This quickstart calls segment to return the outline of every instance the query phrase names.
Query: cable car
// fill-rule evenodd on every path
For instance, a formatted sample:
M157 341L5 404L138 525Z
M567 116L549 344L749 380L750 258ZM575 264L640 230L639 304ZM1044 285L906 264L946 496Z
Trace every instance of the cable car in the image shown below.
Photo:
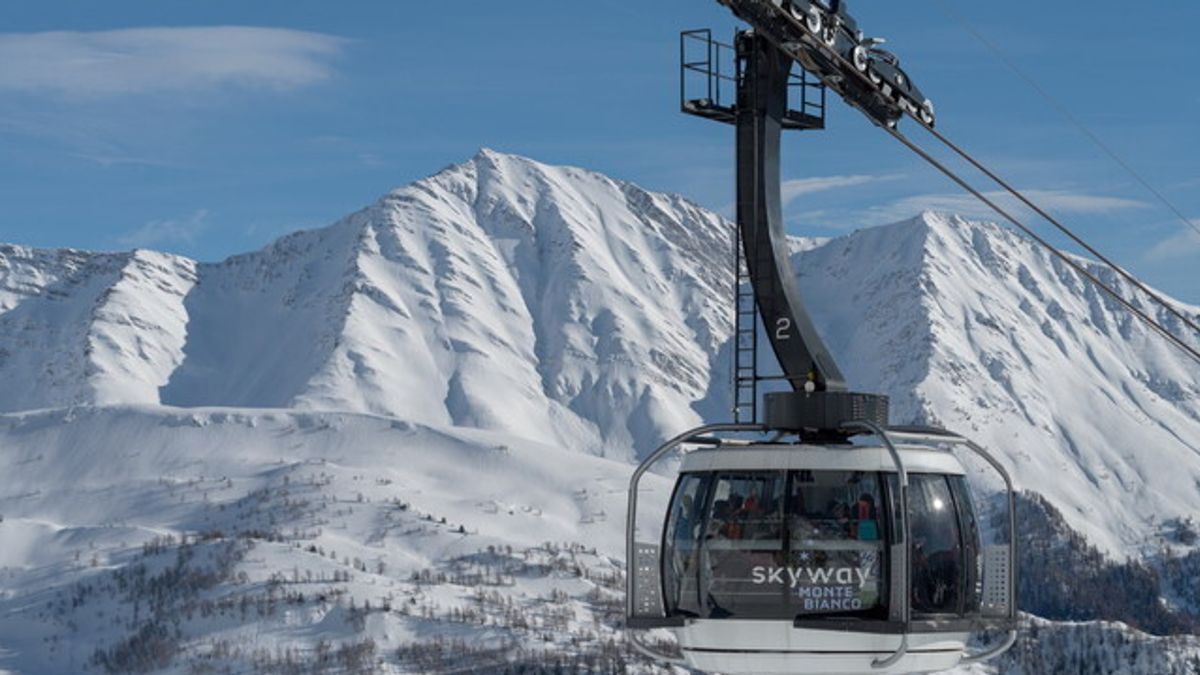
M788 673L927 673L987 659L1007 649L1015 639L1015 570L1011 545L983 546L966 472L951 448L964 447L979 454L1005 480L1008 532L1014 532L1014 498L1009 474L986 451L963 437L938 429L885 429L865 422L846 425L875 435L876 443L812 444L781 439L759 442L714 437L719 432L762 432L762 427L739 425L705 426L672 440L646 459L633 476L629 495L627 621L632 629L667 628L674 630L681 655L670 655L634 636L634 645L657 660L726 675ZM641 479L652 465L676 449L703 444L685 454L658 540L635 540ZM990 649L969 655L967 642L973 633L997 628L1007 635Z
M800 111L789 110L788 90L793 58L768 37L750 29L737 35L737 107L716 118L684 105L685 112L736 125L738 278L748 282L755 302L748 312L739 289L735 302L735 387L750 369L751 422L737 420L742 394L735 395L735 423L701 427L674 438L649 455L635 471L628 486L626 620L632 644L648 656L672 664L728 675L932 672L991 658L1009 648L1016 638L1015 492L1008 472L986 450L962 436L941 429L889 427L887 396L851 391L803 304L782 219L780 156L781 133ZM998 473L1004 484L1008 543L984 543L982 524L974 509L967 473L955 450L970 450ZM647 528L639 521L643 478L658 461L684 449L672 495ZM747 336L757 346L759 331L766 333L789 390L764 394L761 421L757 405L757 352L743 358L741 341ZM649 640L641 631L667 628L675 633L678 655ZM972 633L999 630L1005 637L981 652L968 650ZM822 128L823 118L805 128ZM750 313L748 329L739 323Z

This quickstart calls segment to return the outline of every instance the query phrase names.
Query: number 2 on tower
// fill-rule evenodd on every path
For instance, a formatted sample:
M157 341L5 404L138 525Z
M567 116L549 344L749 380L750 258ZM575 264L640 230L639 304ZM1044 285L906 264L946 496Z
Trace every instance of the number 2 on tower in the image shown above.
M789 340L791 337L792 322L790 318L784 317L777 319L775 336L776 340Z

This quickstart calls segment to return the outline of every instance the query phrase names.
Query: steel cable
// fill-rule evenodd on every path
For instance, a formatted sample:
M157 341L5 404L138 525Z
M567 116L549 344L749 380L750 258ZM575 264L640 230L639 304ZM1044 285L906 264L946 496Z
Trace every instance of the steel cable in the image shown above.
M1190 319L1141 281L1088 243L1060 221L1029 199L1021 192L935 129L926 128L932 135L947 147L999 185L1006 191L1056 227L1060 231L1097 258L1152 299L1169 313L1200 335L1200 325Z
M954 173L950 168L895 129L884 126L887 132L928 163L1003 217L1078 273L1093 283L1139 319L1183 351L1200 364L1200 351L1190 345L1141 310L1068 255L1055 247L985 194Z
M1035 80L1024 71L993 42L972 26L963 15L953 8L947 0L935 0L945 14L957 22L1011 71L1019 78L1023 80L1051 106L1057 110L1065 119L1085 136L1099 149L1127 172L1132 178L1153 195L1185 225L1200 235L1200 226L1186 215L1159 190L1156 188L1114 150Z

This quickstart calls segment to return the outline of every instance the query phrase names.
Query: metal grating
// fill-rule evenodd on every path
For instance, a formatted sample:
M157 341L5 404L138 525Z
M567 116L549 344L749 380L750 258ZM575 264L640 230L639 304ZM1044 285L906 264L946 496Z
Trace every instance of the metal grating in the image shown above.
M1010 584L1011 576L1009 546L1004 545L985 546L984 553L984 565L982 603L982 612L984 616L993 617L1007 617L1010 613L1011 593L1012 589Z
M660 572L660 548L658 544L635 543L635 563L632 570L634 577L633 590L634 594L633 611L635 617L662 617L665 610L661 591Z
M680 108L687 114L734 125L737 118L737 92L744 68L734 46L714 40L710 29L683 31L680 36ZM787 110L782 121L785 130L823 129L825 123L826 87L814 76L796 65L789 77Z

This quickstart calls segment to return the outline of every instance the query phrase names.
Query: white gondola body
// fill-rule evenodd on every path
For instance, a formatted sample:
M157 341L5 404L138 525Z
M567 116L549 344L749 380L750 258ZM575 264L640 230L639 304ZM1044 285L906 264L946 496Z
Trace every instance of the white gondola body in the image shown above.
M958 593L966 594L966 584L973 585L976 606L955 616L919 619L900 631L892 621L891 630L878 630L890 620L841 620L837 613L815 615L801 626L787 618L746 616L737 609L722 617L692 615L673 628L684 664L697 670L732 675L763 675L791 673L908 673L935 672L955 667L965 658L971 633L966 624L984 617L989 585L979 574L968 577L964 571ZM697 449L685 454L680 465L675 504L688 477L711 481L710 492L716 492L717 476L811 476L847 474L879 477L877 482L890 484L885 501L893 504L899 477L896 458L885 446L840 445L746 444ZM908 477L931 480L964 479L965 470L954 453L926 445L895 445ZM662 581L653 603L663 603L668 612L675 610L667 581L672 551L669 513L657 543L641 542L636 545L646 555L639 564L641 573ZM756 542L725 541L710 537L688 553L699 568L709 570L708 582L719 577L713 560L734 550L757 548ZM960 550L960 570L972 566L981 574L992 555L979 545L978 532L961 529L963 539L976 538ZM880 503L879 522L887 521L887 533L871 543L880 553L895 546L897 521L894 513ZM961 503L947 506L956 522L974 521L973 509ZM715 586L707 585L700 570L688 593L707 595ZM897 597L889 578L879 604L882 613ZM766 546L789 557L794 550L769 541ZM862 541L832 542L843 549L866 546ZM712 518L715 496L708 495L705 524ZM903 567L890 569L881 562L881 575L896 576ZM1007 577L1005 569L995 568L990 574ZM910 584L894 586L908 595ZM821 624L828 619L829 630Z

